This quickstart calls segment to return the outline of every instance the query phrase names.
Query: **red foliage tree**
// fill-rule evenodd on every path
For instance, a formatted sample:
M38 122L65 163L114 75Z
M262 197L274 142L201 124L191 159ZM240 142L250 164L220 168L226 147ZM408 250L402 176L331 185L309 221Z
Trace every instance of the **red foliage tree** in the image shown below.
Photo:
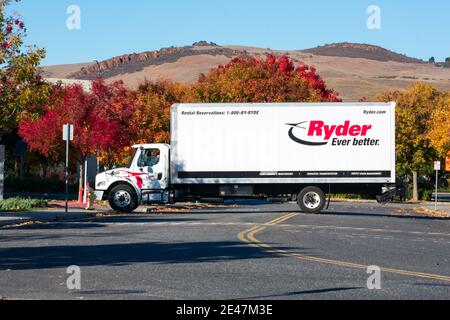
M92 89L90 93L85 92L81 85L55 86L52 95L44 109L43 116L38 118L26 117L19 123L19 135L28 143L30 150L38 152L57 161L61 160L64 149L64 144L62 140L62 125L69 123L74 125L75 132L72 147L77 161L82 165L89 155L94 155L98 152L115 154L132 140L133 129L128 125L127 121L134 112L134 107L127 99L127 91L120 81L111 85L105 85L103 81L97 80L92 83ZM82 176L79 181L82 183Z
M327 102L336 102L341 101L336 91L327 88L325 82L317 73L316 68L301 64L297 68L287 55L279 58L269 54L265 60L247 56L235 58L225 66L221 66L200 77L198 83L194 85L194 100L205 102L296 102L303 101L312 102L316 101Z
M107 143L98 149L99 157L100 162L109 166L119 163L123 163L123 151L129 149L130 145L135 142L138 132L134 119L137 112L136 102L132 98L129 90L125 88L122 81L119 81L109 85L105 85L104 81L98 80L92 82L92 90L90 95L92 104L96 106L95 108L98 116L114 124L115 130L112 138Z

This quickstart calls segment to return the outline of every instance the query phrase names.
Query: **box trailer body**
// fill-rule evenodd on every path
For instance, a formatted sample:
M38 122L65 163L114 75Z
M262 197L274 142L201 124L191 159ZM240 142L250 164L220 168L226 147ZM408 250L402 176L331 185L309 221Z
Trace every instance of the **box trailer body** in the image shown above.
M320 205L310 212L324 209L323 194L347 192L380 195L383 186L390 186L396 184L395 129L395 103L335 103L225 104L179 104L171 108L171 145L139 145L131 167L104 173L97 178L96 186L102 198L108 198L116 208L111 191L119 185L121 180L132 184L136 193L128 196L138 198L137 203L169 202L203 198L247 197L251 196L301 198L309 197L319 190Z

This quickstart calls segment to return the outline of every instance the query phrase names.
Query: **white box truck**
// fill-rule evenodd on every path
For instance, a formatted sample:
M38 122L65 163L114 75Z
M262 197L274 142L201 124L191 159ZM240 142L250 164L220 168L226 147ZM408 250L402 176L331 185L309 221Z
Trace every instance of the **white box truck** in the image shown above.
M178 104L171 108L171 144L151 144L134 146L136 153L129 167L111 170L98 175L96 179L97 199L108 200L113 209L123 212L131 212L141 204L171 203L209 198L220 199L243 197L275 197L296 200L303 211L309 213L317 213L323 210L327 203L326 194L353 193L375 196L382 194L382 190L391 190L385 198L392 198L396 180L395 128L395 103L293 103L271 104L267 103L243 104Z

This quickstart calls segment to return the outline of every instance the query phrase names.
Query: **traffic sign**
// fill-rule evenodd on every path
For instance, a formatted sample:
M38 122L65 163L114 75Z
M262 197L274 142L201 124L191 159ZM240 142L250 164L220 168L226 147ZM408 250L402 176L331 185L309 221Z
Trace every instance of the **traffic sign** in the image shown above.
M434 170L436 171L440 171L441 169L441 162L439 161L435 161L434 164Z
M69 124L67 124L63 126L63 140L66 141L73 141L74 137L74 126Z

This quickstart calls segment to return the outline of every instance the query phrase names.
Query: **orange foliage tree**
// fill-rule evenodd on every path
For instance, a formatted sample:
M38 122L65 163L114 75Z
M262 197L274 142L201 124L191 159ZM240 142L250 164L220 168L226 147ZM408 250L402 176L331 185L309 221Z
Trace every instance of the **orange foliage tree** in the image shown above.
M429 132L428 136L438 155L441 159L445 159L449 155L450 149L450 93L443 97L442 97L433 111L431 120L432 126Z
M170 139L170 109L172 105L176 103L187 102L189 99L189 90L187 86L167 80L158 80L154 82L146 82L140 85L139 88L130 94L136 109L132 120L132 124L136 131L136 136L133 142L138 144L145 143L168 143Z
M440 157L444 157L448 150L449 142L449 122L450 116L448 104L448 100L445 93L439 91L431 85L421 83L417 83L403 91L388 91L380 94L374 97L375 101L397 101L396 120L396 125L397 129L396 136L397 167L400 174L406 174L411 172L413 177L413 199L418 201L419 197L418 179L420 173L427 174L432 172L433 168L433 161Z

